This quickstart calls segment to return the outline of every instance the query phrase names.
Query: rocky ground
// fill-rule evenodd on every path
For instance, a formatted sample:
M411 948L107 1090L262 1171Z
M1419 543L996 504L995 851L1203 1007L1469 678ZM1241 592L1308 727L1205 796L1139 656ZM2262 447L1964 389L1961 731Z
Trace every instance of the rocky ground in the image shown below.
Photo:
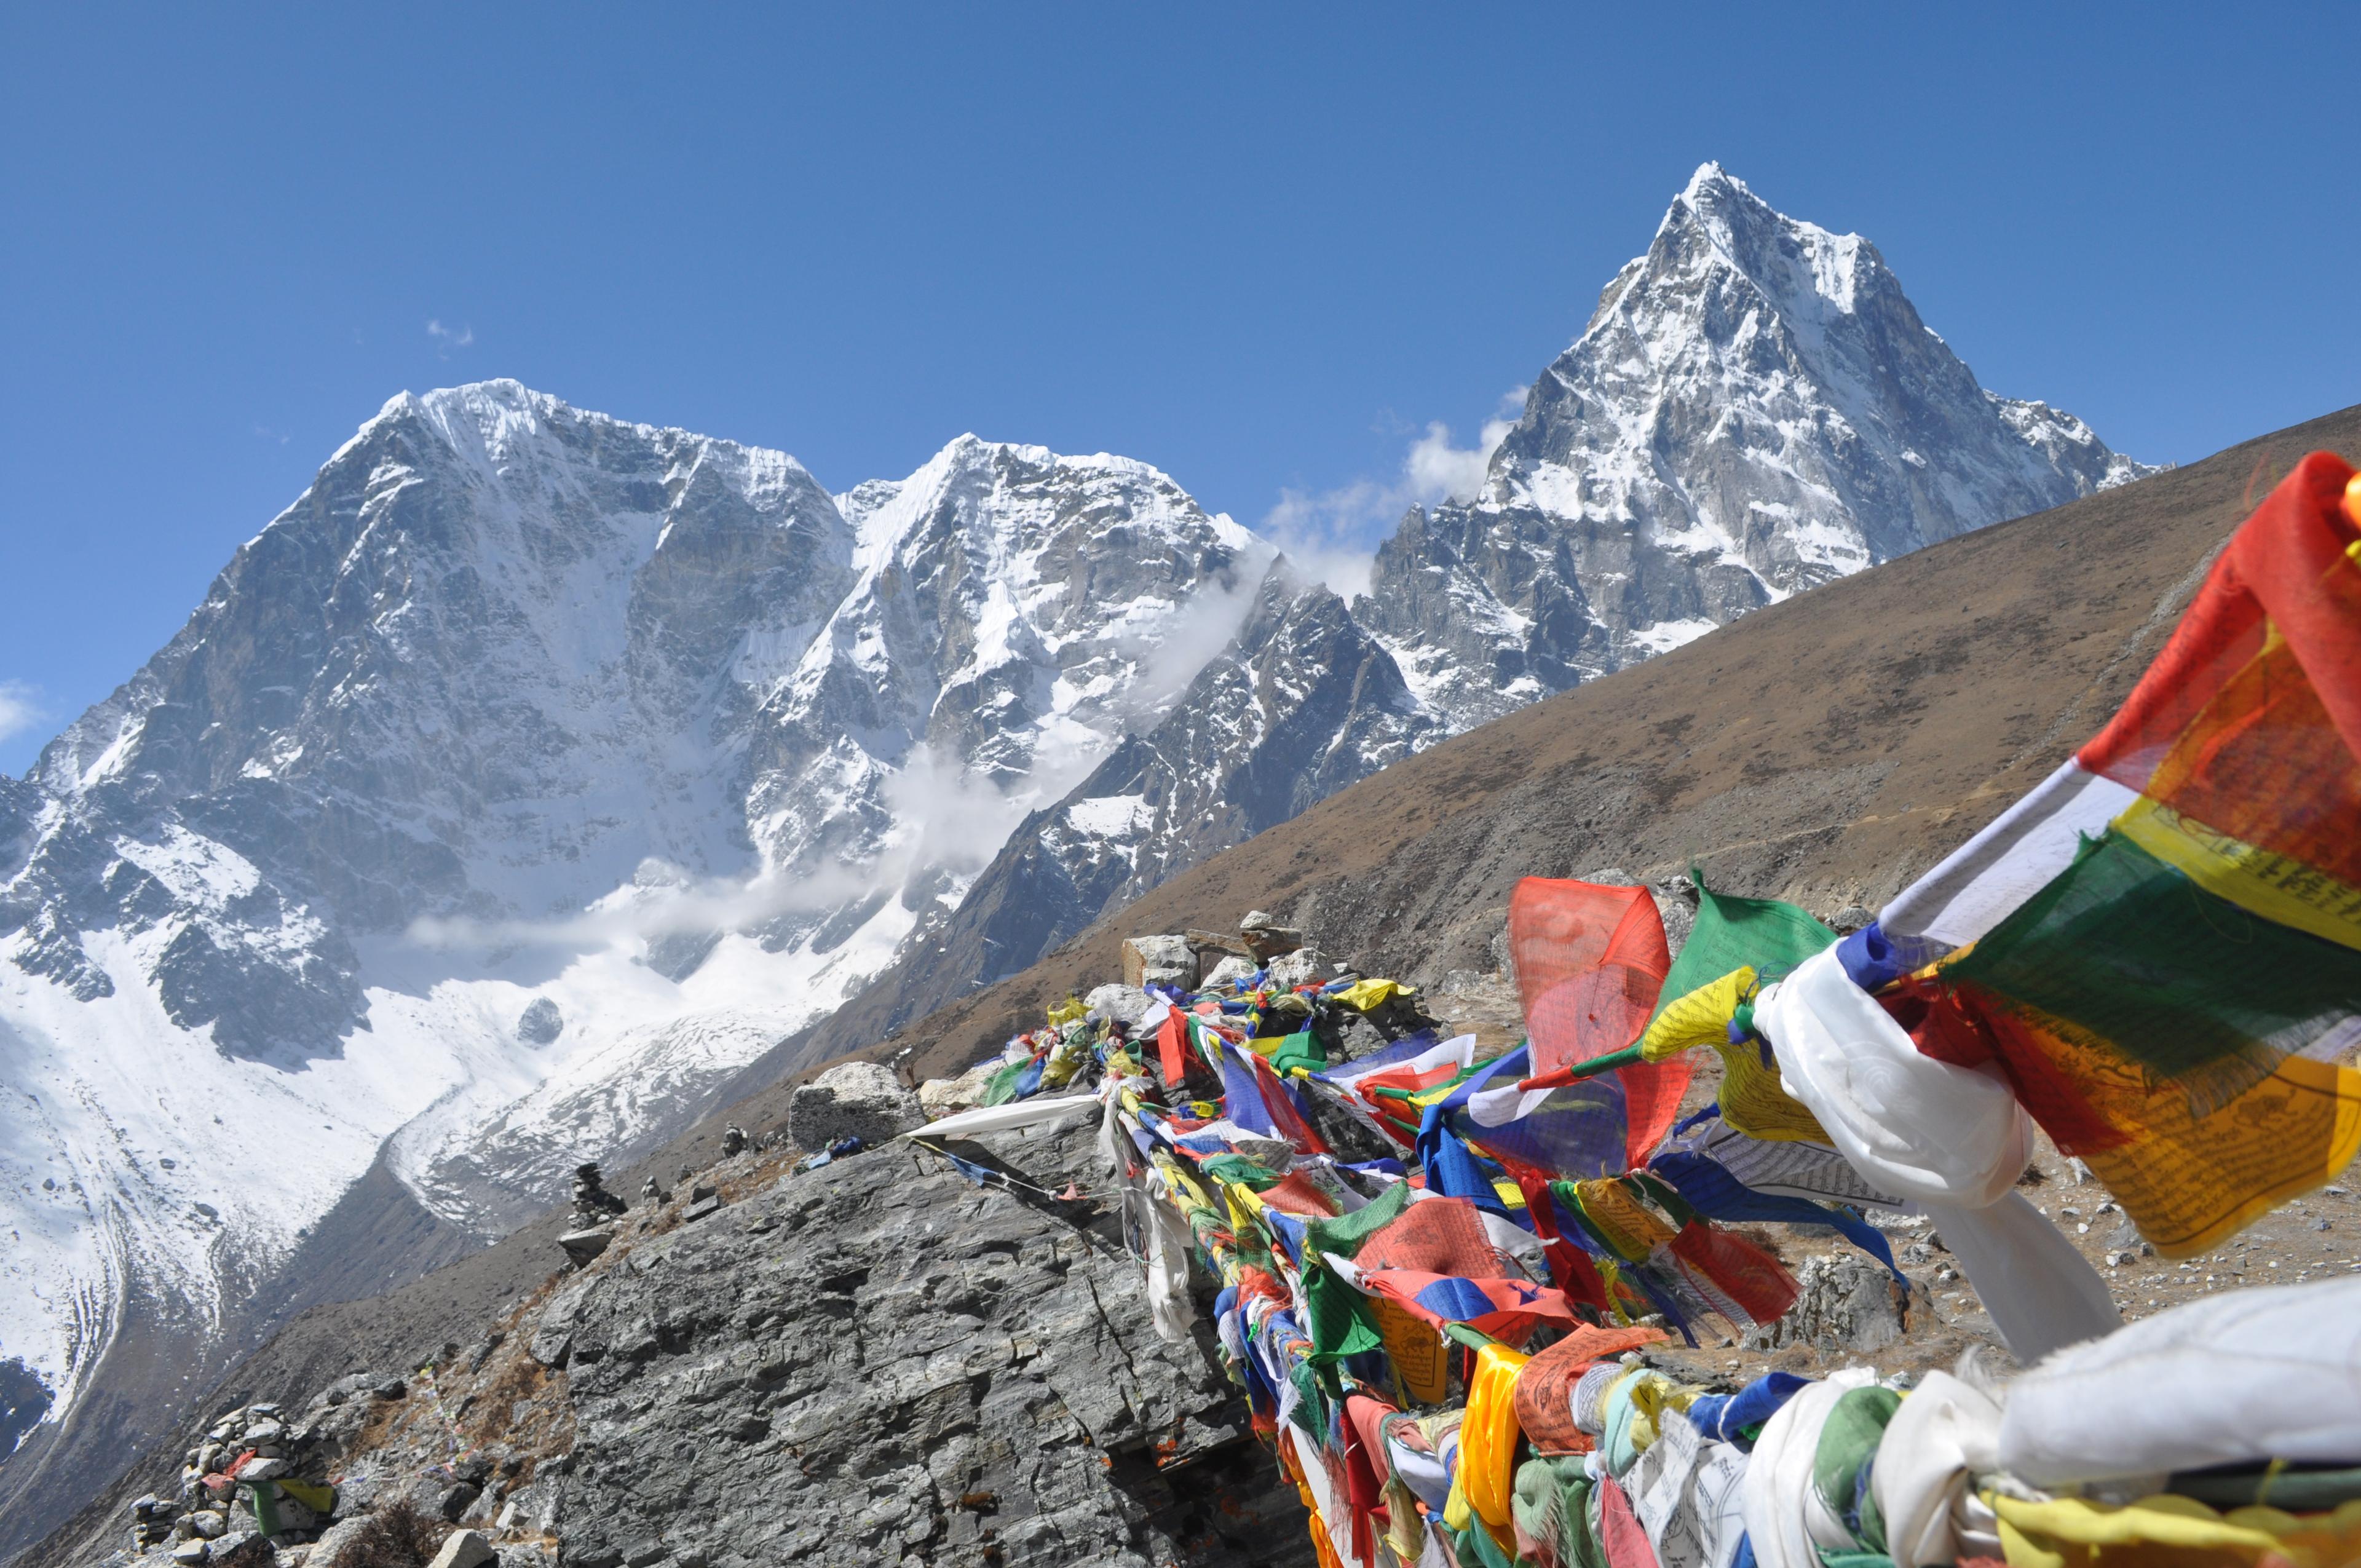
M1282 1563L1312 1561L1295 1497L1246 1432L1244 1408L1220 1373L1212 1344L1166 1346L1149 1329L1140 1276L1108 1208L1012 1187L979 1188L938 1157L898 1143L801 1170L800 1149L748 1150L697 1175L723 1201L693 1222L692 1184L621 1219L607 1249L586 1267L553 1276L468 1346L457 1346L389 1398L377 1374L340 1381L297 1420L302 1467L339 1486L326 1534L277 1552L280 1568L363 1568L352 1542L394 1502L487 1535L504 1568L749 1568L781 1563ZM1088 1122L960 1150L1047 1190L1103 1184Z

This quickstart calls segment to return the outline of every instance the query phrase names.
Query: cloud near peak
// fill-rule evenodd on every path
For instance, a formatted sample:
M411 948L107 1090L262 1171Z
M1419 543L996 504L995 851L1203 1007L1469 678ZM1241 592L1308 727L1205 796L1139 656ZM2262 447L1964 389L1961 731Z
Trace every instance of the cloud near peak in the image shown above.
M0 741L8 740L44 721L46 715L38 701L38 695L33 687L19 682L0 680Z
M1527 391L1521 386L1504 395L1473 446L1456 447L1448 425L1433 421L1410 443L1398 475L1388 480L1365 478L1320 493L1287 488L1261 523L1261 532L1281 548L1299 569L1348 599L1367 593L1376 544L1411 506L1472 500L1480 492L1492 455L1514 425Z

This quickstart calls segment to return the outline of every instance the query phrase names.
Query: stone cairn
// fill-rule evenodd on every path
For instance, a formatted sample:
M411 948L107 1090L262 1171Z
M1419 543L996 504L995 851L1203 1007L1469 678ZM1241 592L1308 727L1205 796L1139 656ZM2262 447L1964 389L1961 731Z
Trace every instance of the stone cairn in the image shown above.
M194 1563L232 1560L258 1535L283 1544L309 1541L325 1523L335 1500L332 1487L297 1480L300 1442L291 1434L278 1405L259 1402L225 1413L184 1455L179 1493L172 1498L151 1493L133 1502L133 1552L137 1556L163 1547L173 1563Z
M603 1187L599 1167L594 1161L576 1168L573 1192L573 1230L559 1237L559 1243L576 1266L582 1266L599 1255L612 1239L612 1220L628 1211L628 1203Z
M573 1188L574 1219L577 1228L591 1228L604 1223L625 1212L628 1206L624 1201L604 1189L599 1166L594 1162L577 1167Z

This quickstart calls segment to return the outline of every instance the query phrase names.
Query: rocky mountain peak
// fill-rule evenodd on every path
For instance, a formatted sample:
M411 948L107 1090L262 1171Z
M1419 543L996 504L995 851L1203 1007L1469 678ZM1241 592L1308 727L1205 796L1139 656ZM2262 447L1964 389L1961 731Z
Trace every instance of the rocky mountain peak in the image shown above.
M1532 384L1521 418L1497 448L1477 501L1411 517L1378 557L1371 618L1416 686L1460 728L1685 641L1759 606L1997 519L2039 510L2150 471L2112 452L2071 415L1991 395L1917 313L1873 245L1784 215L1715 163L1704 165L1671 204L1649 247L1609 282L1586 331Z

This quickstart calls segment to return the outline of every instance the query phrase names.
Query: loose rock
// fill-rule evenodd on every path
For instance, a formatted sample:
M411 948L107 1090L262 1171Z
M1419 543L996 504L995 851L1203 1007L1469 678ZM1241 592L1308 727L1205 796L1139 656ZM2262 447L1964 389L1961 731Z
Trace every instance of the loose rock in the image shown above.
M1197 981L1197 957L1186 936L1173 935L1130 937L1122 945L1123 983L1137 988L1157 985L1175 985L1193 989Z
M1872 1352L1900 1342L1904 1334L1903 1297L1892 1276L1871 1259L1856 1256L1815 1256L1805 1261L1795 1272L1800 1293L1794 1308L1776 1322L1752 1332L1745 1342L1752 1349L1772 1349L1793 1343L1806 1343L1826 1350Z
M455 1532L447 1538L427 1568L479 1568L497 1561L497 1555L488 1540L478 1531L467 1530Z

